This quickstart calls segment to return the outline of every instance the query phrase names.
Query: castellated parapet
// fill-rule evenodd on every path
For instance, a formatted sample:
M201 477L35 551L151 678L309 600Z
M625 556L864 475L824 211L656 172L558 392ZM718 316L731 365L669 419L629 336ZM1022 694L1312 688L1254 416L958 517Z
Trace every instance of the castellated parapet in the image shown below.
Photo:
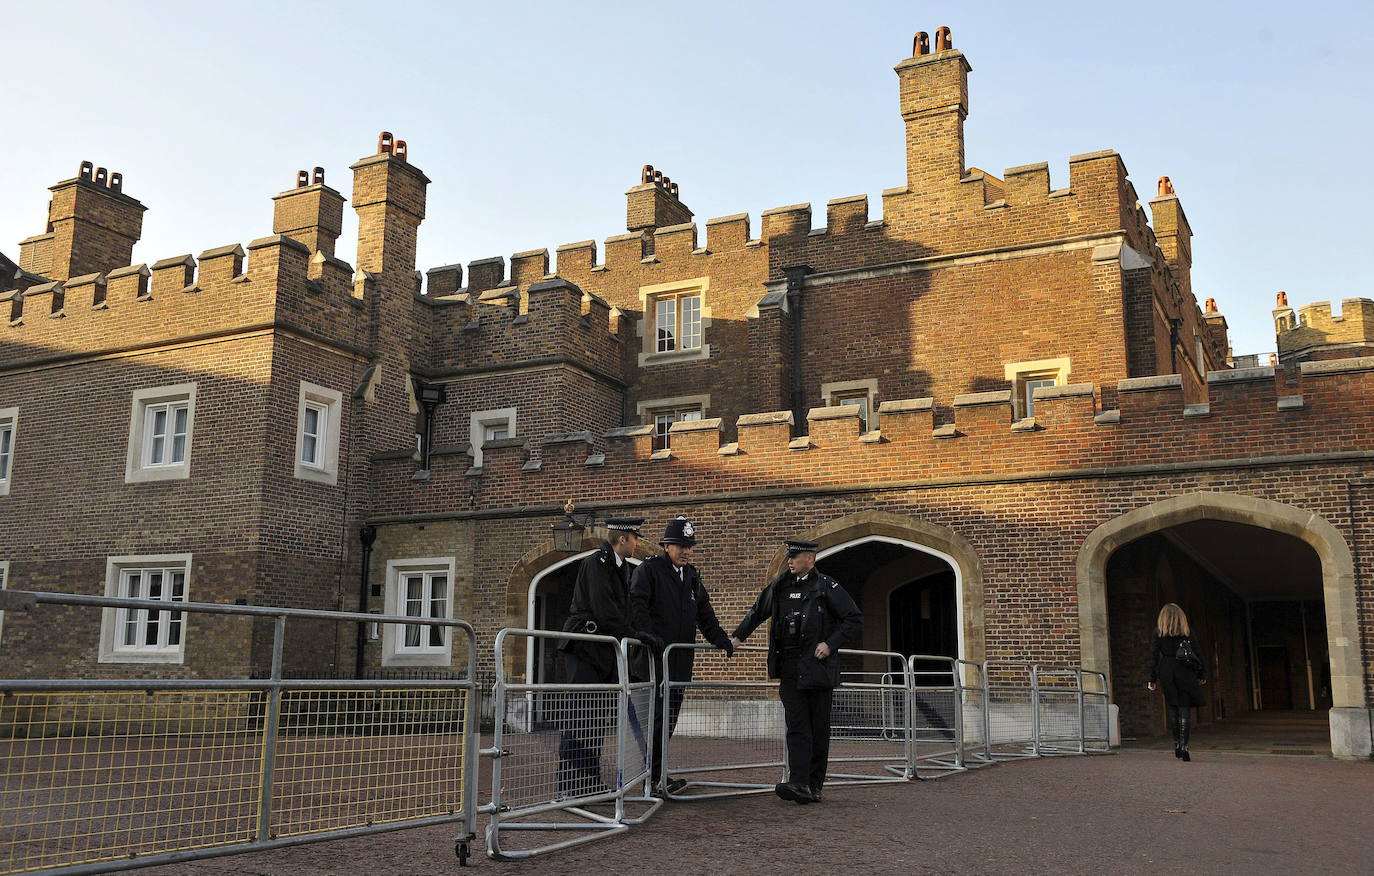
M954 423L939 428L934 420L935 399L892 400L881 405L882 429L861 433L857 409L845 406L809 410L805 436L793 438L791 411L742 414L736 421L737 441L725 442L720 418L675 424L672 450L655 452L649 426L617 428L594 439L590 432L546 437L542 448L524 438L489 447L476 487L461 463L437 466L422 489L380 472L384 485L376 515L446 515L451 495L475 489L481 508L544 507L552 514L566 497L619 508L660 501L678 485L690 482L694 498L744 496L794 483L851 491L873 485L910 484L913 489L940 489L942 484L994 483L1110 476L1113 472L1145 475L1182 469L1283 463L1284 458L1347 452L1348 440L1325 425L1337 417L1357 431L1374 428L1374 357L1302 363L1297 381L1278 383L1272 366L1209 373L1210 402L1188 404L1179 374L1127 379L1114 388L1120 407L1101 411L1098 395L1090 384L1038 388L1034 419L1015 419L1009 392L974 393L953 399Z
M1286 294L1280 291L1278 305L1273 312L1279 361L1290 367L1303 360L1321 360L1374 355L1374 300L1363 298L1341 299L1341 316L1334 316L1330 301L1315 302L1301 306L1295 311L1288 303Z

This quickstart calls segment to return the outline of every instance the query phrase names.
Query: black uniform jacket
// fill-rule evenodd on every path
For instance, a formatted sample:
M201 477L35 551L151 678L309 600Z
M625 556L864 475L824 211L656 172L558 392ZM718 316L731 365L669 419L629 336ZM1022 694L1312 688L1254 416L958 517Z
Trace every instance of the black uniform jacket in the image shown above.
M1160 636L1157 628L1151 633L1150 682L1158 682L1169 706L1192 706L1201 707L1207 704L1200 683L1206 679L1206 661L1203 659L1203 669L1198 673L1176 660L1178 644L1185 639L1189 640L1194 653L1202 658L1203 653L1195 637Z
M798 664L798 687L802 689L833 688L839 685L839 659L836 652L841 648L859 641L862 629L862 615L850 596L834 579L814 569L808 580L802 586L810 588L803 606L802 644ZM769 678L780 677L780 616L782 601L775 596L786 588L796 587L796 575L786 572L765 587L750 610L735 630L734 637L742 641L766 620L772 620L767 663ZM820 642L826 642L832 654L824 660L818 660L813 653Z
M634 637L636 629L630 619L628 595L631 565L626 561L617 566L615 555L609 543L603 542L596 552L587 556L579 563L569 615L564 632L587 632L587 622L592 621L596 624L595 634L619 638ZM565 639L559 646L560 651L569 652L594 666L606 677L613 678L616 670L614 650L609 645Z
M630 615L635 629L650 632L661 638L665 644L694 642L698 628L705 639L720 648L732 652L732 647L711 606L708 594L695 567L689 564L683 567L683 576L680 580L676 570L666 553L649 557L634 571L630 589ZM694 654L693 649L678 649L670 659L671 679L676 681L690 680Z

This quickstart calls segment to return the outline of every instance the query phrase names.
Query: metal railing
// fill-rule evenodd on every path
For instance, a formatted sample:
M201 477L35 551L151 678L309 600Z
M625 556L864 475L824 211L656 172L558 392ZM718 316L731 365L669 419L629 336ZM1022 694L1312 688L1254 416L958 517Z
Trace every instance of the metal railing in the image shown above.
M1038 712L1035 696L1034 669L1032 663L1004 660L990 660L983 663L985 695L985 730L988 754L994 760L1029 758L1038 756L1038 741L1036 733Z
M416 618L265 607L158 601L8 590L0 595L0 608L12 610L52 604L98 610L108 622L117 611L144 612L159 623L181 622L183 614L233 616L272 622L272 659L267 679L152 679L144 678L0 680L0 810L8 813L0 830L0 873L95 874L440 823L459 823L456 851L465 862L476 824L475 632L465 620L425 619L423 629L441 628L443 640L467 659L463 678L438 680L386 680L282 679L288 621L416 626Z
M635 660L645 667L646 677L636 680L630 675L631 655L648 658L643 643L597 635L521 629L502 629L495 639L494 730L492 747L482 752L492 759L490 804L482 809L491 815L486 835L488 855L495 859L519 859L577 845L620 832L647 819L663 801L649 795L655 680L652 659ZM615 668L615 680L603 683L530 683L514 681L506 674L516 655L525 655L528 639L578 641L605 652L599 656ZM512 849L507 833L550 832L567 838ZM625 804L637 804L632 814ZM637 785L641 793L630 794Z
M913 752L913 774L922 778L932 778L942 774L963 770L964 699L958 661L944 656L914 655L907 658L908 675L912 682L910 698L911 704L910 732Z
M1104 673L1090 670L1079 670L1079 681L1083 705L1083 750L1088 753L1106 753L1110 751L1110 732L1111 720L1108 683Z

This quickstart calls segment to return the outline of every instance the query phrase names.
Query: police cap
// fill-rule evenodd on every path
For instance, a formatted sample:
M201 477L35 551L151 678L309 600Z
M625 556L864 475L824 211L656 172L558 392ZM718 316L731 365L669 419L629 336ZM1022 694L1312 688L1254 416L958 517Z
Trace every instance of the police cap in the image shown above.
M819 546L818 542L810 541L790 539L784 541L787 549L787 556L790 558L802 553L814 553L818 550Z
M644 518L640 517L614 517L606 519L605 524L607 530L614 532L628 532L633 534L638 537L642 537L639 531L644 522Z

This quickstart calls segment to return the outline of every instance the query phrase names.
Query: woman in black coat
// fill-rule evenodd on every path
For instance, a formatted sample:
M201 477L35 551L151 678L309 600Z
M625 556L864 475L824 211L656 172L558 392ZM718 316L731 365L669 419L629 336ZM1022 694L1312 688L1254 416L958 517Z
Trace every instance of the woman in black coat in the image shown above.
M1185 761L1191 760L1188 748L1192 708L1206 705L1201 687L1206 681L1206 669L1201 657L1202 652L1190 629L1185 613L1177 604L1168 603L1161 610L1152 634L1151 647L1149 690L1162 688L1166 703L1170 730L1175 739L1175 756Z

